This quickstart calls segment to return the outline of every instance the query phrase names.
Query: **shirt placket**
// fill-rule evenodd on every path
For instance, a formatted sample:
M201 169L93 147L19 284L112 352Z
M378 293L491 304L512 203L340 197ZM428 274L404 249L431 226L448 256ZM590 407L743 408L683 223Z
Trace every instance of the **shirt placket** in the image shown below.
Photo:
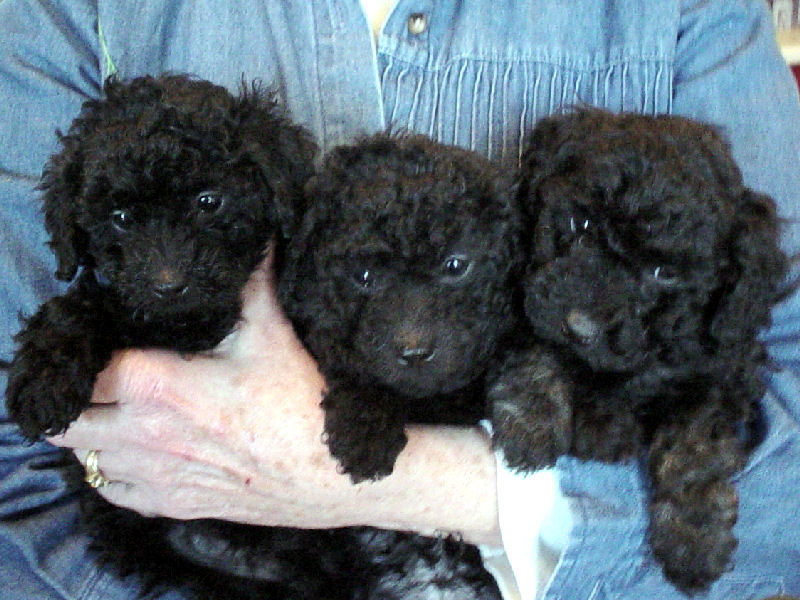
M369 30L358 0L336 1L329 0L315 3L314 15L317 49L316 55L319 78L319 94L323 128L321 142L324 150L351 140L354 133L370 133L384 128L383 110L375 56Z

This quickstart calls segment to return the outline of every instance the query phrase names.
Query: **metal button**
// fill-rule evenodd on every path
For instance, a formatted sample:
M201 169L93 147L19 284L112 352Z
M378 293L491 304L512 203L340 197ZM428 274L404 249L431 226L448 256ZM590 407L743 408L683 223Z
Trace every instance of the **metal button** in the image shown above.
M415 35L419 35L423 33L427 27L427 16L423 13L414 13L410 15L408 22L408 30L410 34Z

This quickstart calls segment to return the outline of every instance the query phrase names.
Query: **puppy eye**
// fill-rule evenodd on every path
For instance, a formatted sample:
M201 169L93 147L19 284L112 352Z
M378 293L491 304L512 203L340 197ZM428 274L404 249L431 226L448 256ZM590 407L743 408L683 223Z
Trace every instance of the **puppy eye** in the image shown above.
M680 282L680 273L676 268L669 266L656 266L649 275L660 284L664 286L672 286Z
M129 230L133 224L133 217L131 211L121 210L114 210L111 214L111 221L115 229L121 232L125 232Z
M360 269L353 272L352 279L359 288L365 290L370 290L374 288L377 283L375 273L369 269Z
M585 232L589 230L591 224L589 219L582 219L571 216L570 219L570 230L574 233L581 233Z
M205 214L213 214L219 211L224 204L224 197L222 193L217 191L204 191L196 196L195 203L199 211Z
M452 279L460 279L467 276L466 275L471 271L472 263L466 256L460 255L453 255L446 259L443 264L443 269L446 276Z

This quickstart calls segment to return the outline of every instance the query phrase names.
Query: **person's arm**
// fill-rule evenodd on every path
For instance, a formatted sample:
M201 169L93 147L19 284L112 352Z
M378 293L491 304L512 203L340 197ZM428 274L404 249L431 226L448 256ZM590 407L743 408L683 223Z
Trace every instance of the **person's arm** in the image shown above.
M102 75L100 65L96 2L87 0L2 0L0 10L0 190L0 360L10 360L14 347L12 336L20 327L19 314L32 315L41 303L64 288L54 280L55 262L48 246L36 188L44 162L57 146L56 128L66 129L85 99L100 95ZM4 401L0 401L0 590L13 590L21 598L64 598L92 594L91 587L100 580L87 551L88 540L76 533L78 502L70 493L59 470L44 467L60 457L59 451L46 443L25 444L15 424L8 419ZM6 370L0 370L0 395L5 396Z
M323 380L279 308L267 270L260 269L248 286L242 326L212 355L184 358L172 352L133 350L118 353L96 384L92 407L55 443L73 448L81 460L89 449L99 449L99 467L106 477L118 482L100 490L112 502L138 511L183 519L211 517L255 524L323 528L351 525L367 525L432 534L436 532L460 533L469 542L499 545L495 488L495 463L488 437L477 428L409 427L409 442L397 461L393 474L383 480L354 485L340 472L322 440L323 418L320 403Z
M767 3L762 0L684 0L674 62L672 112L717 125L731 142L734 157L742 170L746 184L775 198L784 217L797 217L799 212L798 191L800 187L800 108L796 83L778 48Z

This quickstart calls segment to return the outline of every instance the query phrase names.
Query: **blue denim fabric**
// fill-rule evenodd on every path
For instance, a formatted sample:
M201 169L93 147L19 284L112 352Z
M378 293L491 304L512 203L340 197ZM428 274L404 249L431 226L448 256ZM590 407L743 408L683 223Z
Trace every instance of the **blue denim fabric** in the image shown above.
M191 72L235 89L242 79L259 78L276 86L296 119L310 127L324 149L386 126L416 130L515 164L523 136L538 117L579 102L647 113L676 112L719 124L727 133L749 184L772 195L787 219L783 243L789 252L800 251L800 108L794 83L775 46L771 22L763 0L526 0L398 0L375 47L358 0L255 1L181 0L1 0L0 5L0 265L0 357L9 359L19 311L29 314L46 298L59 291L33 191L44 160L56 148L55 128L66 128L85 99L99 96L103 79L115 68L123 78L169 70ZM792 297L775 311L775 325L764 335L781 370L771 375L764 403L770 426L767 437L739 478L741 507L735 568L715 584L707 597L719 600L757 598L782 591L800 594L800 331L800 298ZM6 599L74 598L111 600L135 597L134 585L97 570L86 554L86 539L75 531L76 507L53 469L35 469L55 454L48 444L23 445L12 424L0 414L0 596ZM663 579L645 544L644 486L639 464L604 465L563 458L557 463L563 491L570 499L575 524L570 541L544 597L563 600L666 599L681 597ZM426 14L428 27L420 35L408 32L408 16L420 12Z

